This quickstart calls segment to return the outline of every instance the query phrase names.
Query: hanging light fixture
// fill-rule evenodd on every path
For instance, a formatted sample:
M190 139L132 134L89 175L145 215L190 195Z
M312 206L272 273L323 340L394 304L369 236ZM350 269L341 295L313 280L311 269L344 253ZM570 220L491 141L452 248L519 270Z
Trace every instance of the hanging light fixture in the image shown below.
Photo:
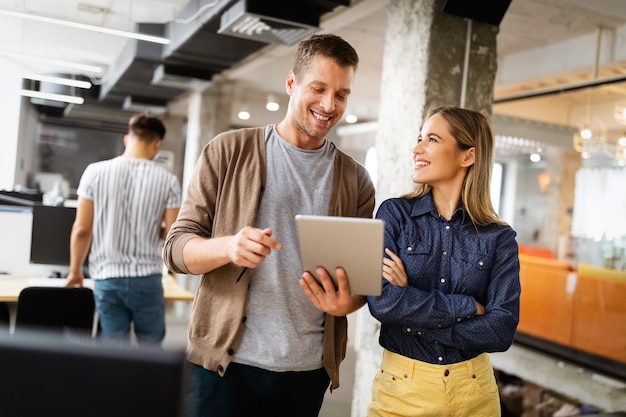
M626 133L623 133L621 136L617 137L613 140L608 140L604 143L603 150L606 156L612 159L622 162L626 162Z
M616 104L614 108L614 118L617 122L621 124L626 125L626 101L621 101Z
M358 117L354 114L347 114L345 118L346 123L353 124L357 122L358 121Z
M43 82L47 82L57 84L73 87L86 89L90 89L92 86L91 82L79 80L74 78L66 78L57 76L53 76L37 74L24 74L21 78L28 79Z
M583 159L588 159L592 153L601 149L606 141L606 130L602 121L598 118L592 116L594 88L590 88L589 93L586 110L586 121L584 125L580 127L579 131L574 135L573 142L574 149L582 154ZM599 58L602 34L602 29L600 26L597 31L597 39L595 61L593 71L593 78L597 79Z
M594 91L593 87L589 92L588 100L586 110L586 121L584 125L580 127L579 131L574 134L573 143L574 149L584 155L583 158L587 159L594 152L598 151L603 148L606 141L606 129L604 124L601 119L592 114Z
M606 141L606 130L602 121L598 118L595 117L587 120L589 121L579 129L579 131L574 134L573 142L574 148L577 152L590 154L601 149Z
M358 117L353 110L353 109L349 104L345 112L345 122L349 124L353 124L357 122L358 122Z
M170 43L170 39L159 36L154 36L149 34L145 34L120 30L112 29L101 26L90 25L86 24L59 19L8 10L0 10L0 14L4 15L54 24L85 30L117 36L166 45Z
M249 120L251 116L249 112L246 107L242 107L240 111L238 112L237 117L241 120Z
M272 94L268 94L266 104L266 109L273 112L278 111L280 107L279 103L276 100L274 95Z
M65 61L57 59L25 54L17 52L2 50L0 50L0 56L4 56L21 61L30 61L68 68L86 72L99 74L103 72L103 68L98 66L73 62Z
M249 92L246 88L238 96L238 103L239 110L237 114L237 119L246 121L251 118L250 107L249 103L250 101L248 96Z
M78 96L74 96L62 94L49 93L31 90L22 89L20 92L21 95L27 97L38 99L56 101L74 104L84 104L84 98Z

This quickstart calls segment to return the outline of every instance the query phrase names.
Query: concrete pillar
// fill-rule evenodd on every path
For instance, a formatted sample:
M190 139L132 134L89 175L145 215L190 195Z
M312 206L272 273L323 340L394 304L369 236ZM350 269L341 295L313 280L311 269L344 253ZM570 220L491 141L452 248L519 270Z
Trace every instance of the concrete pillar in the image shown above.
M411 150L415 143L424 115L429 107L435 105L456 105L480 111L490 117L496 70L496 36L499 28L493 25L470 20L442 12L445 0L391 0L388 9L388 22L383 60L380 107L377 133L375 142L378 159L377 182L377 202L410 191L414 186L411 180ZM371 317L366 306L358 312L355 341L356 363L352 410L352 417L364 417L371 398L371 384L379 364L382 351L378 343L379 323Z
M230 117L233 98L233 82L217 75L210 86L201 92L192 92L189 97L188 104L188 121L184 163L183 180L183 193L194 170L197 159L204 145L217 134L230 129Z
M160 148L160 152L171 152L173 156L172 165L172 171L182 182L184 151L184 138L186 135L187 126L186 125L186 117L172 113L166 113L163 117L163 121L167 129L166 136Z

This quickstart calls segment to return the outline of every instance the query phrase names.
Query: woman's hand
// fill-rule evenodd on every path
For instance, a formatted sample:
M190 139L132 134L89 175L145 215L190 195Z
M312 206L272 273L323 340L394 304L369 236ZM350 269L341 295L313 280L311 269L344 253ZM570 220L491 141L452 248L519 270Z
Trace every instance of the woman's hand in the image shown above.
M382 273L383 277L390 283L397 286L408 286L408 278L405 271L403 264L400 258L388 248L385 248L385 252L391 259L384 257L383 260L383 268Z

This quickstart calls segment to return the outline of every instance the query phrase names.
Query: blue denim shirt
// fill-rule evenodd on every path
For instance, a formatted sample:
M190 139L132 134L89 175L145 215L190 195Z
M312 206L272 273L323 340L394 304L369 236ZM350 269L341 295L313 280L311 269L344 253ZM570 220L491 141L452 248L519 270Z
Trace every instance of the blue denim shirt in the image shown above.
M394 286L383 279L381 296L369 296L367 300L371 314L381 323L379 343L386 349L410 358L433 364L450 364L470 359L484 352L506 351L512 343L519 319L519 302L520 292L518 248L515 231L509 226L496 224L480 226L474 224L464 208L457 209L450 221L439 216L430 193L423 197L410 199L393 198L382 202L375 217L385 221L384 245L400 257L408 277L408 285L404 287ZM485 306L485 315L476 316L475 300Z

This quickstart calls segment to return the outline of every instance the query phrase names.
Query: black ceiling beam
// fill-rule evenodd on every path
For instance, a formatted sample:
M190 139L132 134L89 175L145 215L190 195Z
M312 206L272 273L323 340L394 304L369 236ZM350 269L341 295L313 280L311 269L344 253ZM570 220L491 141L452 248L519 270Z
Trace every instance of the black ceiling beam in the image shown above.
M442 10L447 13L499 26L512 0L446 0Z

